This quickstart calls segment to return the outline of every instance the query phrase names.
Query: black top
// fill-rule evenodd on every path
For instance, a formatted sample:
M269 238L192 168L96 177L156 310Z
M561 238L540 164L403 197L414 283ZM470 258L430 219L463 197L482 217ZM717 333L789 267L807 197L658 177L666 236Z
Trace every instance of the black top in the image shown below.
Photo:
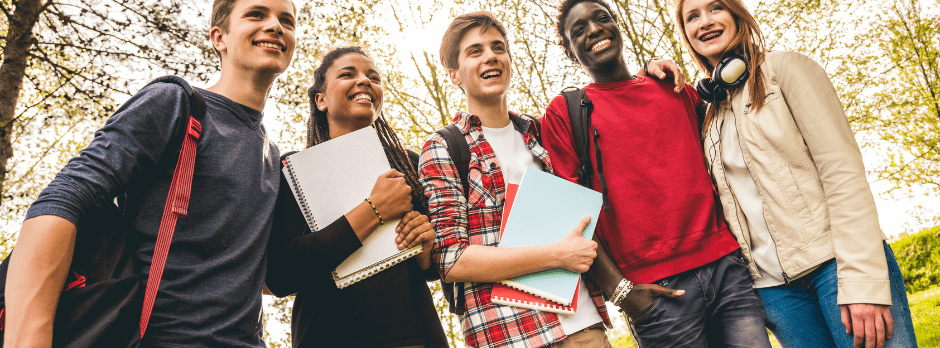
M345 288L338 289L330 275L335 268L362 245L348 221L343 217L313 234L309 228L283 174L277 201L269 246L269 266L266 279L268 288L276 295L281 297L296 293L291 327L293 347L396 347L422 344L427 347L447 347L446 338L426 283L439 277L433 266L425 271L420 270L416 258L412 258ZM409 157L414 165L418 162L416 153L409 151Z
M267 136L259 113L211 91L199 90L205 98L207 111L202 122L202 134L198 143L188 215L179 217L143 345L165 347L262 347L260 315L266 248L278 188L279 150ZM181 86L171 83L155 83L144 88L124 104L95 135L91 143L63 168L28 210L27 218L43 215L59 216L77 224L89 209L110 198L127 192L126 214L133 220L132 237L140 242L135 254L142 283L146 283L161 218L182 142L182 129L189 116L189 97Z

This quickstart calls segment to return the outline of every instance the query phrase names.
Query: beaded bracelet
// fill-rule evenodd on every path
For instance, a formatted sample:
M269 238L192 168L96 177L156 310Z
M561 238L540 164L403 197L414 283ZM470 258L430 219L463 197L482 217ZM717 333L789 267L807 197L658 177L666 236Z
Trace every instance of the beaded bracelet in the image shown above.
M385 222L380 214L377 210L376 208L369 198L367 198L363 201L366 201L371 207L374 212L377 216L379 220L379 224L383 226Z
M634 284L630 281L624 278L619 284L611 296L611 303L618 307L628 294L633 290Z

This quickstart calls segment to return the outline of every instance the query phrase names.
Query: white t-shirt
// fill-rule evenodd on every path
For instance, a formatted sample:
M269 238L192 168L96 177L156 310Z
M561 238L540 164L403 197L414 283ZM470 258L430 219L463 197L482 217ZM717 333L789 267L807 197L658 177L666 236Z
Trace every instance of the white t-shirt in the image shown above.
M727 180L744 214L747 225L750 231L751 253L761 275L761 278L754 280L754 288L765 288L784 284L783 271L775 245L764 218L763 203L757 187L746 165L737 132L734 114L729 112L727 117L722 123L720 131L721 151L721 159L724 166Z
M512 123L502 128L493 128L481 127L484 137L492 148L499 164L506 184L520 184L525 168L530 167L542 170L541 161L527 149L522 133L516 131ZM577 313L572 315L558 315L559 321L566 335L570 335L603 321L598 312L582 279L579 287Z

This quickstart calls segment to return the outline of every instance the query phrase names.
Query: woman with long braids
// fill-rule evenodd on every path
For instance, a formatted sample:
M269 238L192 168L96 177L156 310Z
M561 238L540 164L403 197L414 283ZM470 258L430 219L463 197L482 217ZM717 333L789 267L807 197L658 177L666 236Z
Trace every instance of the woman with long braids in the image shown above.
M333 223L315 232L311 232L283 175L273 221L268 257L267 287L278 297L296 293L291 328L294 347L448 347L426 280L438 279L437 271L430 267L429 251L434 240L434 232L426 215L427 205L416 175L417 153L406 151L382 114L382 75L362 47L344 47L332 50L323 57L314 74L314 85L308 91L312 112L308 123L307 148L368 126L375 127L392 168L377 179L369 199L384 219L402 219L396 230L399 234L396 241L400 250L423 244L423 253L343 289L336 287L330 276L331 271L358 249L380 223L369 202L364 202Z
M741 247L768 319L768 326L783 347L917 347L903 281L896 259L879 226L874 200L868 184L860 151L834 88L823 67L803 54L783 51L765 52L759 26L740 0L674 0L675 20L683 35L684 44L707 77L698 86L699 96L710 102L702 129L706 163L716 185L728 224Z

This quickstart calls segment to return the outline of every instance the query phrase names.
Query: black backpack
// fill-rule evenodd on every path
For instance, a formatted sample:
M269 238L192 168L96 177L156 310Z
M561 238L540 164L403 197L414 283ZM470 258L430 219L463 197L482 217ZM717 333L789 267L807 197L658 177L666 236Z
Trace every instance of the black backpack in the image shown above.
M136 243L129 232L131 221L124 214L124 196L101 202L99 207L86 212L77 226L76 240L70 270L55 313L52 347L137 347L146 329L155 295L159 286L163 266L175 226L176 216L186 214L185 210L188 205L198 138L201 134L201 122L207 109L202 95L179 77L167 76L152 81L178 84L188 90L191 115L174 134L175 139L184 138L169 195L175 198L166 203L174 206L172 212L166 209L155 249L146 295L140 284L138 269L134 261ZM11 253L0 265L0 346L2 346L5 303L5 287ZM165 243L159 242L163 237L167 237Z
M604 211L610 212L610 205L608 199L608 191L603 171L603 164L600 147L598 143L600 136L598 129L591 124L591 114L593 110L593 104L587 97L583 89L575 87L569 87L560 92L565 99L572 133L572 144L581 166L578 171L578 183L590 189L594 171L589 152L590 146L588 139L592 139L594 143L598 177L602 191Z
M447 146L448 153L455 165L461 180L461 186L463 190L464 197L468 197L469 193L469 165L470 157L469 146L466 141L464 136L455 124L451 123L436 132L444 139ZM463 314L465 310L464 282L446 283L441 279L441 286L444 296L448 302L450 312L459 315ZM532 116L523 114L520 118L524 120L529 119L533 120L536 128L535 131L536 140L541 144L541 133L540 122Z

